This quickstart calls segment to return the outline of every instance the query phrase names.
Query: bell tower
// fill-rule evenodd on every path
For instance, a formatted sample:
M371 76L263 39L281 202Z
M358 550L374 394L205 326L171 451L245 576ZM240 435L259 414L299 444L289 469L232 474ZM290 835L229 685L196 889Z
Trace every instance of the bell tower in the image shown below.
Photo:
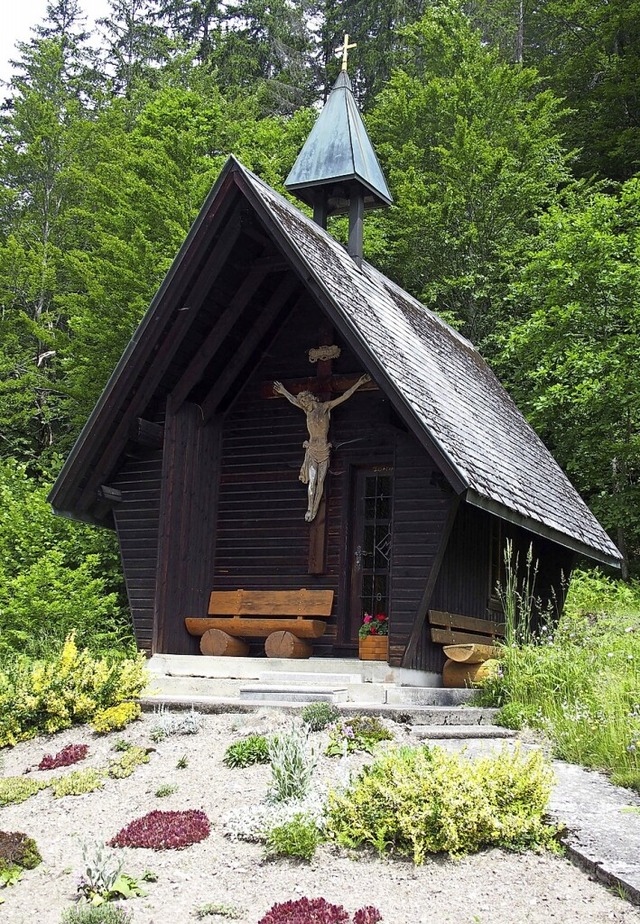
M329 215L349 214L349 232L348 251L359 267L363 262L363 229L364 209L386 207L393 201L381 168L356 104L347 70L348 50L357 46L349 43L349 36L345 35L343 46L337 51L342 52L342 69L327 100L285 183L285 187L313 209L314 221L325 229Z

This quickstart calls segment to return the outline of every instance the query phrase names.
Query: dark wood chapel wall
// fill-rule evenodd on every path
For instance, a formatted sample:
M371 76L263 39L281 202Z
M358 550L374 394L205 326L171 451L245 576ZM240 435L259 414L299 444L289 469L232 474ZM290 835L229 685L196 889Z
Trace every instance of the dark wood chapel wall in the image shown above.
M562 609L567 585L575 557L573 552L513 524L503 521L476 507L462 503L459 509L429 607L433 609L480 618L497 618L497 612L490 612L490 598L497 597L492 583L497 575L504 581L502 562L506 540L511 539L513 546L513 554L518 556L518 572L520 582L524 577L528 549L531 544L533 560L538 565L534 593L541 611L557 616ZM429 627L425 625L422 640L427 656L424 662L428 669L440 671L444 662L441 646L428 646ZM494 598L491 608L497 606Z
M184 628L184 617L192 615L206 615L211 590L216 541L215 534L220 442L220 423L217 417L204 426L200 407L187 401L175 412L169 399L166 415L159 514L157 576L156 582L154 651L175 654L194 654L199 652L198 640L189 635Z
M127 460L111 484L121 492L122 501L114 507L114 516L129 603L131 610L136 641L139 649L151 652L152 644L155 598L160 490L162 463L162 449L139 449L135 458Z
M399 659L414 619L438 543L448 501L432 460L396 417L387 398L379 391L360 392L332 412L331 438L335 446L327 488L326 568L323 574L308 574L309 526L304 520L307 490L298 479L306 433L304 414L283 398L265 398L264 383L315 376L315 366L308 362L308 350L318 345L319 312L310 306L297 311L254 371L241 395L225 417L222 434L222 462L218 507L215 585L217 589L268 589L327 588L335 591L334 613L325 636L314 644L314 655L358 655L337 636L337 615L345 609L345 577L352 561L348 527L349 496L354 466L391 464L395 466L392 608L393 633L391 641ZM337 333L333 339L344 352L333 364L333 374L362 373L362 366Z

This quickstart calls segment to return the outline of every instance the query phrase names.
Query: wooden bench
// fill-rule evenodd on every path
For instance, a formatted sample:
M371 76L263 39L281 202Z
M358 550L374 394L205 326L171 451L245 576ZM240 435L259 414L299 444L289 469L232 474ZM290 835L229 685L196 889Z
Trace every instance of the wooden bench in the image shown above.
M245 656L250 652L246 638L265 638L265 651L268 657L309 658L313 649L309 640L321 637L326 629L326 618L331 615L334 593L330 590L263 591L248 591L240 589L235 591L213 591L210 597L207 617L185 618L185 626L190 634L201 637L200 648L204 655Z
M488 620L437 611L428 611L428 617L431 628L431 638L434 643L443 645L443 651L447 659L443 668L443 686L456 688L463 687L481 679L487 674L486 661L500 657L501 651L499 643L503 640L505 635L504 624Z

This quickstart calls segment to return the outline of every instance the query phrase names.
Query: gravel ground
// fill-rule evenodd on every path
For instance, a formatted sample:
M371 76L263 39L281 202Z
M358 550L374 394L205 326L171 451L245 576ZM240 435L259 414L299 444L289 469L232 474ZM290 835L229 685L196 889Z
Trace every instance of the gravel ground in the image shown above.
M105 843L132 819L155 809L203 809L213 823L209 839L180 851L124 850L126 872L138 878L148 869L158 876L157 882L143 884L149 895L126 902L136 924L186 924L197 920L196 910L211 902L235 908L240 924L256 924L273 903L302 897L324 897L353 911L369 903L381 909L385 924L521 924L620 922L640 924L640 911L593 880L565 859L550 855L515 855L492 849L457 862L439 858L417 868L407 862L362 855L356 858L325 844L311 864L265 860L261 845L230 840L222 834L222 817L233 808L261 801L271 772L263 766L231 771L221 760L228 744L247 732L267 733L290 722L281 712L264 712L247 715L206 716L200 734L170 737L153 745L148 734L156 719L149 713L123 732L100 738L85 727L23 743L3 754L2 776L18 775L71 742L90 744L89 758L77 767L103 766L116 755L111 749L117 738L155 748L150 761L125 780L108 780L100 792L55 800L48 789L22 804L0 807L0 830L25 832L36 839L45 862L25 874L16 886L3 890L0 920L18 924L58 924L62 911L73 903L77 880L82 867L80 841ZM317 771L328 779L336 776L336 761L322 758ZM163 799L154 796L159 785L176 784L177 792ZM408 727L393 726L399 741L412 741ZM175 769L183 754L189 759L187 769ZM223 916L207 916L204 921L222 922Z

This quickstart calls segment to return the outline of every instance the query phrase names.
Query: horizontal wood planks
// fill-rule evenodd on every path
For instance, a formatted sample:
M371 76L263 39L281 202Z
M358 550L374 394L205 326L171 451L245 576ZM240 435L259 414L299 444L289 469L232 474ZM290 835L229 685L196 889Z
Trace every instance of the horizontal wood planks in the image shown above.
M114 515L129 602L137 644L141 650L151 652L152 643L158 540L158 526L162 451L149 449L141 451L138 458L127 462L112 483L121 492L122 502L114 507Z
M469 632L476 632L495 637L503 638L505 634L505 628L504 623L499 623L488 620L471 617L434 610L430 610L428 616L430 625L450 629L457 629Z
M441 479L432 477L438 473L435 465L413 437L408 434L400 434L397 440L394 479L393 538L392 553L392 611L390 643L390 664L401 664L420 605L427 581L438 551L450 504L450 492L442 487ZM422 646L416 652L415 666L428 670L428 651Z

